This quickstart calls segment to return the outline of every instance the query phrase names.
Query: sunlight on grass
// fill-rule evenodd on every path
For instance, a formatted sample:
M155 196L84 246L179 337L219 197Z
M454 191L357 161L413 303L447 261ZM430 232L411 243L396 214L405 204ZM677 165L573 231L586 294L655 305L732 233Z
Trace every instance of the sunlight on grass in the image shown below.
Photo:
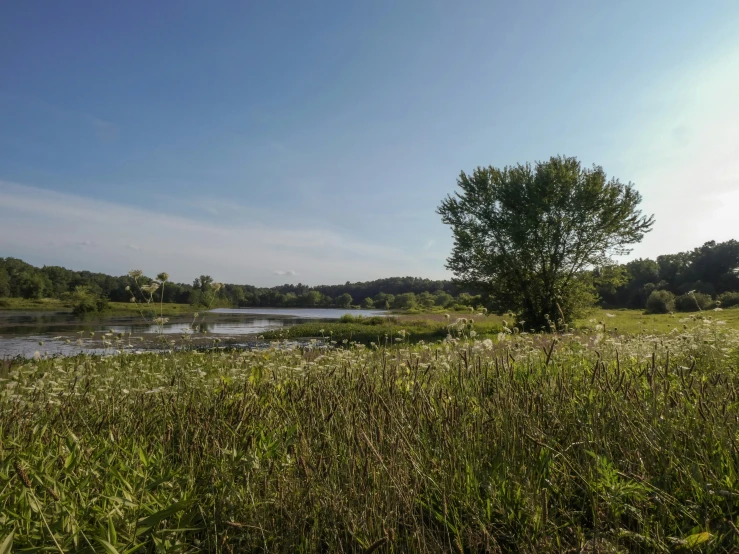
M698 547L718 552L737 546L734 518L739 508L739 465L735 441L739 435L738 333L714 322L670 334L612 337L608 329L557 337L503 333L497 341L471 339L468 325L439 345L411 344L408 335L397 333L387 348L339 341L336 348L275 342L269 350L189 352L102 357L86 356L5 362L0 373L0 543L12 531L14 548L102 551L233 552L258 551L324 552L372 550L430 552L668 551Z

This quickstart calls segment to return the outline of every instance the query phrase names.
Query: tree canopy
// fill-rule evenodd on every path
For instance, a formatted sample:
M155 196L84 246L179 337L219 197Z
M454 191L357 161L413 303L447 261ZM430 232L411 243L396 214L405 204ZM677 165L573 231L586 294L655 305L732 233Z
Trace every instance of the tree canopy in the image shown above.
M609 180L601 167L584 168L576 158L558 156L547 161L502 168L479 167L469 174L462 172L457 181L459 190L443 200L437 211L453 232L454 248L446 264L461 285L474 287L488 294L498 308L515 310L529 325L537 327L561 320L565 323L573 318L584 301L590 303L596 300L592 280L583 279L584 270L608 264L611 256L629 253L629 246L640 241L653 225L653 217L643 216L638 207L642 198L631 184L624 184L613 178Z

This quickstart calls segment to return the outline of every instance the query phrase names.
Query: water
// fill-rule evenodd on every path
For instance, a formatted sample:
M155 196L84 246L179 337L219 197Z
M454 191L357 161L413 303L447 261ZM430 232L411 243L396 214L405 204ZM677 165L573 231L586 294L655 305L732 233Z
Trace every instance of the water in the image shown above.
M159 335L160 326L148 324L138 316L110 316L86 319L81 319L63 312L11 311L0 311L0 359L18 356L32 356L36 352L42 354L76 354L81 351L96 352L118 348L137 350L149 344ZM368 317L386 315L384 311L372 310L261 308L227 309L211 310L199 317L193 329L193 315L172 317L161 329L162 334L172 339L179 339L179 335L198 332L192 336L203 337L202 331L206 332L205 337L219 338L232 344L252 343L260 333L306 322L320 322L336 320L345 314ZM135 340L124 339L112 346L103 345L103 339L112 341L120 334L131 335Z

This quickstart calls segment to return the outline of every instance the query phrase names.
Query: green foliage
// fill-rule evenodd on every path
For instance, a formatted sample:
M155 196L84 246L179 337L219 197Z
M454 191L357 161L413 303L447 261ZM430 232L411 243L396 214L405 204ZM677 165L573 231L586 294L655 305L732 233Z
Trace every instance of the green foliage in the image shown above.
M451 295L444 291L436 291L434 298L434 303L437 307L444 308L450 305L454 299Z
M108 300L95 294L87 286L77 286L70 298L73 308L73 313L77 315L84 315L103 312L108 308Z
M344 293L336 298L336 306L343 308L350 308L353 299L351 295L347 293Z
M387 347L296 347L283 343L267 350L186 352L99 357L87 356L20 361L0 365L0 550L43 552L371 552L521 552L530 554L549 552L733 552L739 545L734 523L739 506L739 466L735 443L739 430L737 335L714 325L669 335L622 337L617 341L599 340L599 335L560 336L556 342L538 336L507 334L498 342L451 339L439 345L410 345L407 336L395 332Z
M739 292L726 292L718 296L717 301L721 308L727 308L735 306L739 306Z
M0 298L7 297L11 296L11 289L10 276L5 268L0 267Z
M646 312L652 314L663 314L671 312L675 309L675 295L669 291L663 290L653 290L646 301Z
M550 321L569 321L576 315L569 310L578 302L572 297L583 292L582 286L572 287L581 272L592 266L601 266L610 262L610 255L627 253L629 245L639 242L653 224L653 218L642 216L638 208L641 198L632 185L624 185L614 178L609 181L601 168L585 169L575 158L553 157L546 162L504 168L478 167L470 176L462 172L457 182L461 191L444 199L438 210L444 223L451 226L454 237L454 249L446 264L462 284L474 287L489 294L500 307L513 309L536 328Z
M393 302L392 307L396 309L405 310L415 309L418 303L416 296L414 293L403 293L405 294L396 295Z
M692 312L713 308L713 301L710 296L699 292L691 292L676 297L674 302L676 311L687 312Z

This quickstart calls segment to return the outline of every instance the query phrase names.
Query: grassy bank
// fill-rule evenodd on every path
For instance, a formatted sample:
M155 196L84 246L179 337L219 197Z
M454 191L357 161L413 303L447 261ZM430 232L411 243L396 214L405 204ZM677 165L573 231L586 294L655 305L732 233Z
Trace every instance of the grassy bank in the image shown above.
M444 339L449 333L449 324L458 320L454 318L446 318L442 315L433 314L395 315L388 317L370 317L366 318L349 316L345 316L336 322L308 323L296 325L265 333L263 338L271 340L298 338L312 338L335 341L337 343L357 341L364 344L386 345L401 339L416 342L420 341L433 342ZM492 335L501 331L502 327L499 321L478 316L475 320L475 333ZM473 321L473 316L467 316L465 321Z
M401 340L434 342L445 338L449 333L447 320L441 316L431 316L414 315L410 316L391 316L387 318L377 317L364 318L360 317L344 317L338 322L305 323L268 332L263 335L265 339L274 340L300 338L300 339L311 338L334 341L338 343L355 341L368 344L386 345ZM497 333L502 329L499 323L480 319L476 324L477 333Z
M444 339L449 333L455 334L455 322L462 320L468 322L478 338L495 338L506 326L517 331L529 331L525 323L516 323L513 317L464 313L443 314L438 313L412 314L398 313L386 318L372 317L367 318L348 316L336 322L302 324L264 333L265 339L274 340L289 338L311 338L332 340L338 343L355 341L368 344L384 345L398 338L400 333L412 342L433 342ZM739 309L733 308L727 310L686 313L649 315L640 310L596 310L574 323L573 329L590 332L604 329L609 336L620 336L626 334L651 334L674 333L714 323L729 329L739 329Z
M39 311L66 312L72 313L73 306L72 302L48 298L41 299L3 298L0 301L0 310ZM127 302L109 302L107 310L99 314L102 315L139 315L139 309L135 304ZM161 306L164 316L169 316L192 313L198 311L198 307L187 304L166 303ZM157 304L145 309L153 313L155 311L158 316L161 307Z
M498 343L465 340L436 346L407 344L406 338L386 350L359 346L325 350L280 347L266 351L155 354L45 359L0 367L0 540L12 533L14 547L53 551L142 552L646 552L689 551L726 552L739 546L736 517L739 512L739 379L738 334L712 323L673 335L635 336L614 340L602 333L565 337L512 336Z

